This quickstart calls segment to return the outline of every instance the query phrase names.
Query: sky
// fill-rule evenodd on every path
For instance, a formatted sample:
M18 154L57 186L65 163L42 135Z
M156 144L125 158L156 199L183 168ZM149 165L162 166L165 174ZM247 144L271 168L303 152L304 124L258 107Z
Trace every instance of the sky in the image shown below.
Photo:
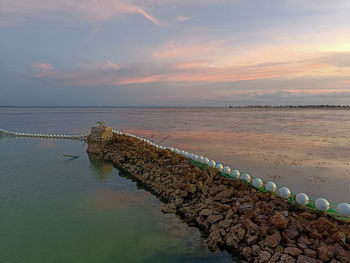
M0 0L0 105L31 106L209 106L335 104L350 105L350 1L346 0L49 0Z

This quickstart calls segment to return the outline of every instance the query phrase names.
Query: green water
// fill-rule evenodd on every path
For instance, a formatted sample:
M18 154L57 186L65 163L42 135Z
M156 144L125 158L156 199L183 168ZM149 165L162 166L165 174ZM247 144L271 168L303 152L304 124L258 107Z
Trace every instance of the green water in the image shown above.
M109 163L90 159L85 152L86 146L79 142L41 139L0 139L0 263L24 262L29 263L56 263L140 262L232 262L231 256L224 252L211 253L205 246L201 246L201 236L197 229L189 227L174 215L166 215L161 212L161 203L149 193L142 189L137 188L136 183L124 177ZM62 154L71 154L80 156L80 158L71 160Z

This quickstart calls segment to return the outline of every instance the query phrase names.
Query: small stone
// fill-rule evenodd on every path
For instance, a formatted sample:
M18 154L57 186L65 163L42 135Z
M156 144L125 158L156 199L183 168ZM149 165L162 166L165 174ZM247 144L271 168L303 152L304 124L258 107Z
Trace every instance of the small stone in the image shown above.
M279 232L277 231L271 235L267 236L265 239L264 243L267 247L271 247L272 248L276 247L280 244L281 238L281 236Z
M279 213L275 213L270 219L269 221L271 224L276 226L281 229L286 229L288 223L288 219L283 215Z
M302 255L302 251L298 248L294 247L288 247L284 249L284 253L288 254L295 257L296 256L300 255L301 253Z
M322 261L329 261L333 256L335 252L335 249L331 246L325 245L323 244L317 248L318 256Z

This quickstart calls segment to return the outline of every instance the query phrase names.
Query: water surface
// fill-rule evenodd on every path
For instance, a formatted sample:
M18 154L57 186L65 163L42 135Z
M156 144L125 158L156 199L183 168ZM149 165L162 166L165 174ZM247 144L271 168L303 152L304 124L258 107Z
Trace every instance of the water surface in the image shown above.
M161 144L175 146L188 151L194 152L266 180L272 180L280 185L289 187L294 192L305 192L314 198L323 197L336 202L350 202L350 138L349 134L350 126L350 111L342 109L255 109L201 108L0 108L0 128L16 131L43 133L78 133L83 132L80 127L89 128L99 121L104 121L114 128L133 133L143 137L151 137L156 143L169 135L171 136Z
M85 151L86 147L82 142L44 139L0 139L0 249L0 262L9 263L23 262L28 263L71 263L160 262L232 262L231 256L224 252L212 254L205 246L201 245L201 236L198 230L188 226L174 215L166 215L161 212L161 203L147 191L137 188L136 183L120 174L110 163L100 161L88 156ZM80 158L72 160L62 155L69 154L80 156Z

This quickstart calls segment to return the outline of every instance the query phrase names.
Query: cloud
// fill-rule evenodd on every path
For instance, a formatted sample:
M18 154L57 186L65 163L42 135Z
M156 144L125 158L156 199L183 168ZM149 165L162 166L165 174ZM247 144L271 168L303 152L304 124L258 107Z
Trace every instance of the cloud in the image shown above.
M58 13L63 13L71 17L77 17L89 20L89 21L94 22L98 21L101 22L106 21L121 15L136 14L140 14L148 20L157 25L159 25L159 21L148 13L140 6L132 3L126 0L73 0L57 0L53 1L39 0L15 1L9 0L2 0L0 12L0 24L7 24L25 20L31 18L50 17L59 18L63 16L61 14L60 17L54 16Z
M36 78L48 77L54 74L54 70L51 64L45 63L32 63L32 67L38 72L35 75Z
M119 70L120 68L120 66L112 62L107 60L106 63L107 65L114 69Z
M176 21L182 23L180 22L184 22L189 20L193 17L188 17L180 15L181 16L177 16L175 19Z
M121 67L117 64L108 60L107 60L103 62L85 63L83 63L81 62L77 63L79 67L83 70L96 71L107 71L112 69L115 70L119 70L120 68Z

